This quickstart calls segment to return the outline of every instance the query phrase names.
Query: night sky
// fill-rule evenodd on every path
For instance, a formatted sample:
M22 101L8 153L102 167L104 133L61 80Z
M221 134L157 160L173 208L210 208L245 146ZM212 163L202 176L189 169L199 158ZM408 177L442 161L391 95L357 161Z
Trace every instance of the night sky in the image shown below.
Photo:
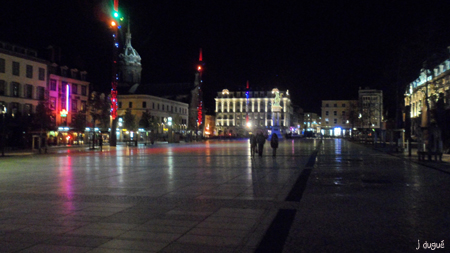
M131 23L132 44L142 57L143 70L142 83L193 82L199 48L203 48L205 106L212 109L216 92L226 88L231 90L244 89L248 79L252 89L290 89L292 101L307 111L320 112L321 99L357 99L358 87L369 87L384 90L385 105L391 116L395 103L396 87L403 93L403 87L417 77L424 60L448 56L445 50L450 44L450 1L262 1L155 1L119 0L119 9ZM2 0L1 11L0 40L33 48L43 53L48 44L62 47L63 63L88 71L89 78L96 90L106 91L110 90L112 45L110 32L106 20L113 1L79 0L14 1Z

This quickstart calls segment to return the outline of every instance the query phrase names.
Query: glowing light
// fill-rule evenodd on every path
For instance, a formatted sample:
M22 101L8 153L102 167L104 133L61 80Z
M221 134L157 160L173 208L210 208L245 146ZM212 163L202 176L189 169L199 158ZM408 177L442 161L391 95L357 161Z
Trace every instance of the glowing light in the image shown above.
M202 69L202 67L200 66L198 66L198 71L201 71Z
M66 109L64 109L60 112L60 116L63 117L67 117L68 111L67 113Z
M117 24L115 21L111 21L111 26L115 27Z
M69 102L70 90L70 86L68 83L66 86L66 104L67 112L68 112L70 111L69 106Z
M251 122L247 122L247 127L251 128L249 127L251 127Z

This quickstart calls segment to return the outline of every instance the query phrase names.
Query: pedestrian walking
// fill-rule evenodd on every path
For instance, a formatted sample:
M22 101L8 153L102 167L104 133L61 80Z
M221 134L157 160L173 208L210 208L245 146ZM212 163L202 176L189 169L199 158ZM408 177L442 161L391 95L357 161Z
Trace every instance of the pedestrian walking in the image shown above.
M250 143L251 153L251 157L253 157L255 155L257 143L256 137L255 135L251 135L250 138Z
M260 157L262 156L264 144L265 144L265 139L266 139L262 133L260 132L259 132L256 137L257 142L258 146L258 153Z
M276 150L278 147L278 138L277 134L273 133L271 136L271 146L273 150L273 157L277 156L276 155Z

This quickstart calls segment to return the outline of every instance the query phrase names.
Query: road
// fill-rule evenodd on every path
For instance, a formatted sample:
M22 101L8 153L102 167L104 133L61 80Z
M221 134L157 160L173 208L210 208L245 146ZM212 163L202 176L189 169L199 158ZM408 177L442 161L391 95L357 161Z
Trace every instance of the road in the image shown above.
M58 149L49 154L15 156L0 158L0 251L5 252L269 252L324 252L381 251L400 252L415 251L419 243L447 241L450 221L449 208L450 175L340 139L317 140L313 139L283 140L275 158L271 156L270 144L266 144L263 157L250 157L248 140L209 141L202 143L161 144L150 146L106 148L102 151L83 149Z

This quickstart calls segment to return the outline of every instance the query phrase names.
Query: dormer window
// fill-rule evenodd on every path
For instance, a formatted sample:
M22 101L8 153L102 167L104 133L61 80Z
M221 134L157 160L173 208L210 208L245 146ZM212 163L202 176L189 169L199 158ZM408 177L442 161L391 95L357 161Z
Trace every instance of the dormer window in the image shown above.
M80 74L80 80L85 81L86 81L87 72L85 71L81 71Z
M71 69L71 78L77 79L78 74L78 70L76 69Z
M61 76L67 77L68 73L68 67L66 66L62 66L61 69Z

